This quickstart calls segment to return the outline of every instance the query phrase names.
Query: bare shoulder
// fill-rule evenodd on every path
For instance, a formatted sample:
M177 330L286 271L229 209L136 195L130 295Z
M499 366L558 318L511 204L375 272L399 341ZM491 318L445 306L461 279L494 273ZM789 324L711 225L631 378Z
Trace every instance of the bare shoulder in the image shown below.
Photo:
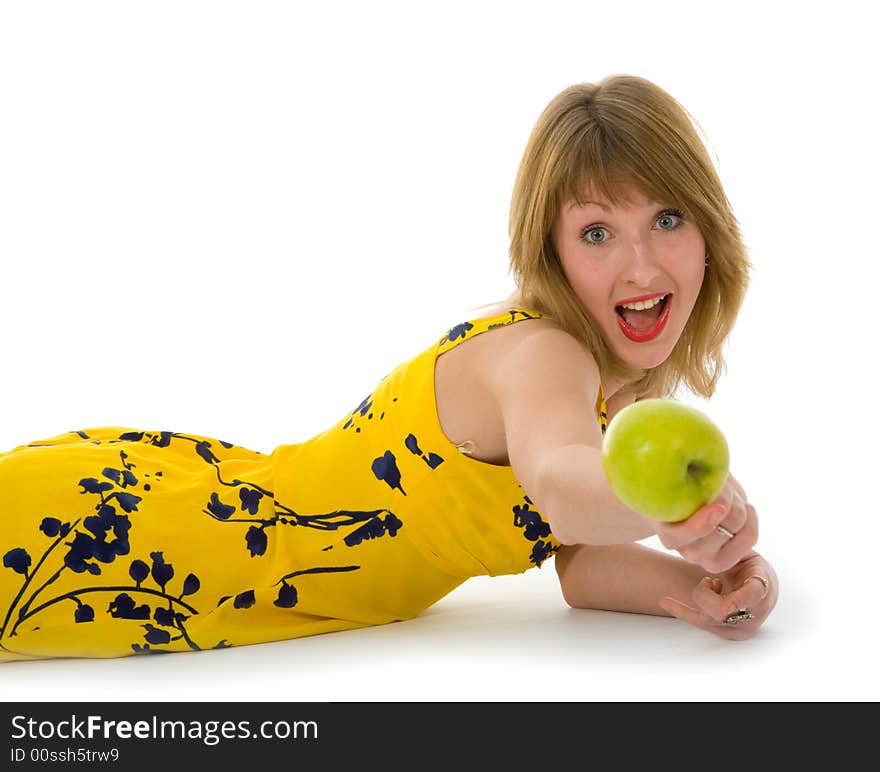
M565 360L562 351L555 355L545 349L549 338L570 337L554 322L541 316L494 327L440 354L435 365L435 395L439 422L446 437L464 453L477 460L496 465L511 465L508 447L510 399L505 399L506 389L504 384L515 380L521 389L533 373L520 372L518 376L507 375L508 371L522 370L524 366L517 364L518 354L530 350L537 360L531 367L553 368L553 360Z
M580 383L595 400L600 380L598 367L592 354L577 338L562 328L554 320L546 318L536 318L521 321L508 327L504 336L497 336L491 346L491 355L485 359L486 377L494 395L500 395L517 384L522 385L529 380L549 386L554 382L562 387Z
M598 367L592 353L575 337L550 320L524 321L512 326L524 328L511 337L487 363L485 374L490 395L499 413L511 466L527 493L536 490L544 462L558 449L572 445L601 447L602 439L596 408L600 379Z
M554 350L561 355L566 348L570 354L580 344L576 339L560 327L554 320L543 317L534 317L495 327L442 354L440 358L451 362L459 358L484 385L494 381L526 349L536 356L554 356Z
M517 322L507 340L500 340L492 356L486 359L484 377L490 395L502 420L508 444L521 447L528 442L536 452L548 444L601 444L601 435L596 416L596 403L601 380L597 363L591 352L575 337L552 320L544 318ZM540 429L541 438L533 436L536 429Z

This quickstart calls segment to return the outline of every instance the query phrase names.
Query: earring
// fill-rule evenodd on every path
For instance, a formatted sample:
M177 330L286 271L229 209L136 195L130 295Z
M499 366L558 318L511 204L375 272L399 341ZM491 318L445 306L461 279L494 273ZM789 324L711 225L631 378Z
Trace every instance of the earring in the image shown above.
M708 252L705 256L705 263L703 263L707 266L709 265L709 261Z

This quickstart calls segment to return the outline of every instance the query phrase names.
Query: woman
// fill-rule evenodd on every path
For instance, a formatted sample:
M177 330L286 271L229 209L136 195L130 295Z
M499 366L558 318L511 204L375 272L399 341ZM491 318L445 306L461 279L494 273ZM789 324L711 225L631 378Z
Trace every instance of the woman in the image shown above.
M667 93L642 78L618 76L566 89L548 104L531 135L517 176L511 210L511 262L518 289L505 301L455 325L421 353L398 366L331 428L302 443L278 446L268 455L192 433L113 427L82 429L23 445L0 456L4 514L0 527L0 660L63 656L105 657L223 647L279 640L412 618L473 575L518 573L554 557L564 597L571 606L670 615L730 639L752 636L775 605L779 585L771 565L754 551L758 521L742 487L731 475L719 497L683 523L663 524L637 515L613 496L600 466L602 432L622 407L645 396L671 396L681 381L701 396L711 396L722 365L721 347L730 331L746 290L749 265L734 217L710 161L684 110ZM654 534L681 558L634 543Z

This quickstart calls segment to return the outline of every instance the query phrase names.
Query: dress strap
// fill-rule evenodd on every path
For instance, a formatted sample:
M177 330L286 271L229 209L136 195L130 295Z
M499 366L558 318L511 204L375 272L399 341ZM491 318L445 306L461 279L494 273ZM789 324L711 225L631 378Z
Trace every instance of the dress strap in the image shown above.
M441 354L468 339L488 330L509 325L526 319L543 318L545 315L537 311L517 307L508 309L502 312L485 317L480 317L454 325L438 342L435 355ZM596 412L601 431L604 436L607 429L607 407L601 381L600 381L596 404ZM469 447L467 442L456 446L460 452L467 455L473 451L473 447Z
M604 392L602 384L600 380L596 406L596 411L601 431L604 437L606 432L608 423L607 418L607 406L605 400Z
M437 354L441 353L480 333L528 319L543 318L544 314L536 311L519 308L512 308L505 311L485 317L480 317L459 323L450 328L438 343Z

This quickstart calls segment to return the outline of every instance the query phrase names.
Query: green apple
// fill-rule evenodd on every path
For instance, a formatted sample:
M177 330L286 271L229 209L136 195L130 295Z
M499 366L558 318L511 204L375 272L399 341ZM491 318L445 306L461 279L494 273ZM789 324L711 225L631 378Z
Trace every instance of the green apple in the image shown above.
M670 399L651 398L638 401L622 409L608 425L602 447L602 464L612 490L621 501L636 512L660 521L675 522L687 519L699 508L715 499L724 487L729 471L729 448L723 433L704 413L692 407Z

